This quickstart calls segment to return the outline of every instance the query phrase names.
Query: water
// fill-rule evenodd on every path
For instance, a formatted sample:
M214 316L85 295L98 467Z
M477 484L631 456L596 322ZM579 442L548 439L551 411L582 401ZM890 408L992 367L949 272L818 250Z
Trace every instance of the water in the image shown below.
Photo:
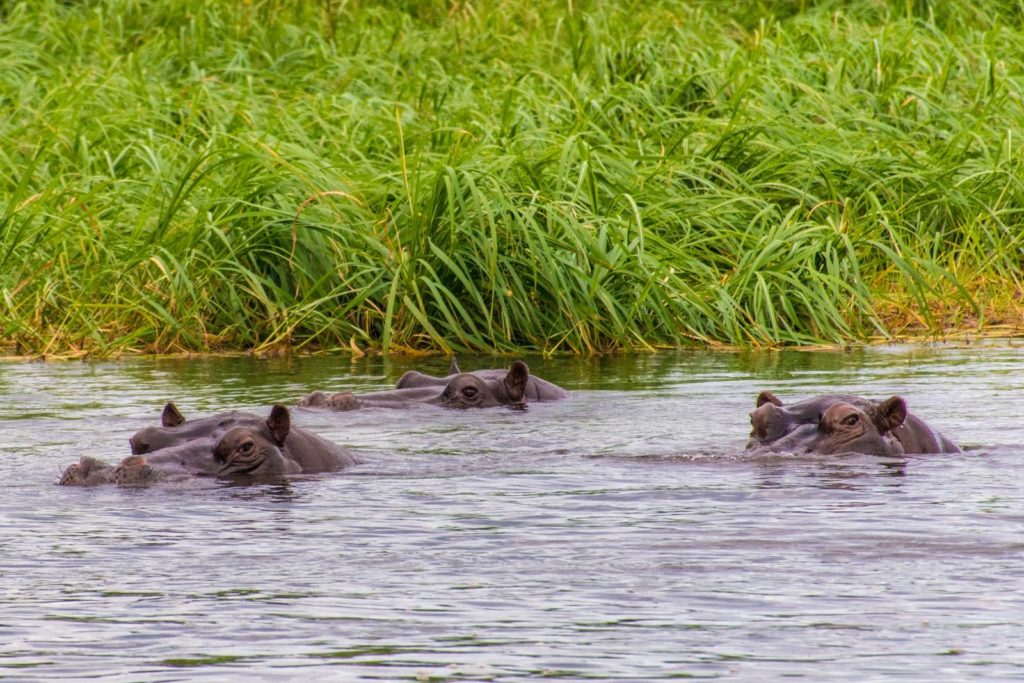
M163 402L172 398L187 415L265 406L319 388L363 390L385 388L409 367L443 371L445 359L402 362L377 359L148 359L106 363L0 363L0 524L0 679L217 680L520 681L533 679L643 681L679 678L854 680L989 680L1024 678L1024 496L1019 475L1024 439L1024 347L1004 344L978 347L879 348L849 353L672 354L604 359L528 360L533 371L576 392L572 399L527 410L300 413L295 420L356 451L367 462L345 473L292 478L286 485L232 486L207 479L143 489L55 487L59 469L85 453L115 460L128 454L128 435L158 421ZM963 456L747 458L741 456L754 397L765 388L788 400L837 389L878 398L901 393L915 412L969 448ZM466 359L464 369L494 365L493 359Z

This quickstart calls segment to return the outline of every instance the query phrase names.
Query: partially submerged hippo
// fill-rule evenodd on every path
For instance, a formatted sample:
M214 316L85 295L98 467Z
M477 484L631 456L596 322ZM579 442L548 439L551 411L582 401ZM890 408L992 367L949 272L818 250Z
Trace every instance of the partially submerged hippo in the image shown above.
M268 430L267 435L281 435L283 456L287 459L296 462L304 473L335 471L359 462L351 453L305 429L291 426L290 414L285 406L275 405L268 418L249 413L233 411L187 421L170 401L164 408L161 417L162 427L145 427L130 438L132 453L137 455L181 447L190 451L212 452L214 444L232 429L242 427L252 430Z
M756 409L751 413L752 432L746 448L757 453L774 452L790 452L828 454L851 452L879 455L961 452L959 447L908 411L905 400L897 395L880 402L849 395L828 395L805 400L787 406L770 392L763 392L758 396Z
M396 389L447 386L455 377L469 374L484 380L500 380L505 378L513 368L519 365L523 366L527 374L524 397L527 401L537 402L561 400L569 397L569 392L554 384L529 373L528 368L524 362L520 361L513 363L510 369L484 369L463 373L458 366L457 359L453 356L450 361L448 372L446 376L434 376L415 371L409 371L403 374L396 384Z
M161 427L147 427L130 438L133 454L115 466L90 457L84 457L64 471L59 483L66 485L89 485L107 483L126 485L143 485L164 479L194 476L211 476L225 478L267 479L290 473L335 471L359 462L355 457L340 447L304 429L292 427L289 410L277 404L266 419L254 414L235 411L186 421L172 402L164 407Z
M478 408L504 405L519 409L528 402L551 401L567 398L570 393L556 385L531 375L525 362L515 361L508 370L491 369L462 373L453 357L446 377L437 377L413 371L405 373L398 381L396 389L357 395L347 392L330 394L320 391L314 391L299 402L300 407L320 407L340 411L371 407L406 408L422 405L435 405L450 408Z

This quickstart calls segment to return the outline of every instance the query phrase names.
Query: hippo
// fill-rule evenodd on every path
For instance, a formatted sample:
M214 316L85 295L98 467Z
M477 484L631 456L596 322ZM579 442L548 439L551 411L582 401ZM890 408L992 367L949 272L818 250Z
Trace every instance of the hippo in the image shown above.
M297 404L302 407L325 408L338 411L344 411L370 407L407 408L425 405L434 405L449 408L479 408L505 405L514 408L523 408L528 401L551 401L567 398L570 394L564 389L544 380L531 376L527 364L516 360L508 370L492 369L462 373L453 357L446 377L437 377L413 371L407 372L399 379L395 389L356 395L350 392L328 393L314 390Z
M879 455L892 455L960 452L959 447L909 411L903 398L894 396L880 402L849 395L828 395L809 399L786 406L773 393L765 391L758 396L756 408L751 414L752 431L746 449L757 453L774 452L799 452L825 454L852 452Z
M186 420L170 401L164 408L161 417L161 427L147 427L134 434L130 440L133 455L143 455L157 450L161 451L161 456L178 452L170 449L181 448L182 459L189 459L188 453L199 452L201 463L206 463L215 443L224 435L234 428L262 429L273 420L287 420L288 428L284 429L283 456L287 459L296 462L304 473L335 471L359 462L351 453L307 430L290 426L290 415L284 406L274 406L268 419L254 414L236 411L222 413L208 417Z
M463 373L459 368L456 357L452 356L446 376L434 376L415 371L409 371L403 374L396 384L397 389L445 386L457 375L469 374L487 380L501 380L508 374L509 370L501 369L484 369ZM525 399L532 402L554 401L569 398L569 392L559 386L528 373L528 369L523 361L517 361L513 366L517 363L527 368L527 380L524 395Z
M270 479L286 474L333 471L359 463L356 458L340 447L304 429L292 427L289 410L281 405L274 405L269 417L234 411L196 420L185 420L172 402L168 403L162 414L162 427L150 427L139 431L130 438L133 454L114 466L87 456L65 469L59 483L65 485L88 485L115 483L123 486L144 485L162 480L198 476L227 478Z

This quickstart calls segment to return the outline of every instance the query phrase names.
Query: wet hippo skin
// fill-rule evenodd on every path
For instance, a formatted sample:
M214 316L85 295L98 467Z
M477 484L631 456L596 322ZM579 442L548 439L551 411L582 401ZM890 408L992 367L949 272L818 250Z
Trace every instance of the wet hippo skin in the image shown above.
M525 362L515 361L507 370L491 369L462 373L453 357L447 377L436 377L413 371L408 372L399 379L396 389L357 395L349 392L330 393L315 391L303 398L298 405L304 407L325 408L338 411L354 410L361 408L412 408L425 405L433 405L451 408L478 408L504 406L519 408L530 402L561 400L570 396L567 391L549 382L532 376Z
M321 439L323 443L314 445L307 441L297 444L294 439L288 444L291 433L290 414L285 406L275 405L265 423L255 426L235 426L220 438L213 448L213 459L219 466L218 477L272 477L304 471L327 471L340 468L340 453L333 453L340 448ZM284 455L285 449L294 452L300 448L306 452L307 468L301 467L297 461ZM320 438L308 433L306 438Z
M445 386L456 376L466 374L472 375L485 380L499 380L504 378L509 371L504 369L484 369L472 371L468 373L462 373L454 356L450 362L447 376L434 376L415 371L408 371L396 382L396 389L415 388ZM532 402L561 400L569 397L569 392L562 388L550 382L528 373L524 396L525 400ZM520 362L523 366L527 364Z
M359 463L358 459L343 448L307 430L291 426L290 412L283 406L274 406L269 417L235 411L187 421L171 402L164 407L161 426L144 428L130 438L133 454L115 466L87 456L64 470L59 483L66 485L90 485L108 483L124 485L143 485L170 478L197 476L266 478L285 474L335 471Z
M827 454L847 452L887 455L960 452L959 447L918 417L908 412L905 400L897 395L880 402L851 395L829 395L812 398L786 405L771 392L762 392L757 399L756 408L750 415L752 428L746 449L757 453L768 452L790 452Z

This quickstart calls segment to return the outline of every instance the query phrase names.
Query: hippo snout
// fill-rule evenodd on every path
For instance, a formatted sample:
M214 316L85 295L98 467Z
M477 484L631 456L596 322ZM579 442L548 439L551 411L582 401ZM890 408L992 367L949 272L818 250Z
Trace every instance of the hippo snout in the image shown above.
M150 427L146 427L134 433L129 439L132 455L140 455L148 453L160 447L161 436L160 432L165 430L157 429Z

